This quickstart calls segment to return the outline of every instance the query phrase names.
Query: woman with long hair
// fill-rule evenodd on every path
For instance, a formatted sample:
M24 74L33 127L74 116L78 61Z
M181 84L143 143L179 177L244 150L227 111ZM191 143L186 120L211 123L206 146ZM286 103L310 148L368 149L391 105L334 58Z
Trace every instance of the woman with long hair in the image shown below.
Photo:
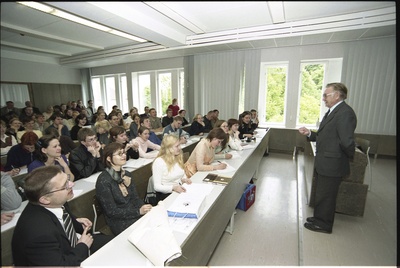
M160 145L158 145L154 143L149 140L150 132L149 128L142 126L141 126L138 131L138 137L131 141L136 141L139 145L139 156L143 158L154 158L158 155L158 150L160 150ZM148 147L154 151L148 152L147 151Z
M74 176L69 167L69 163L67 157L61 153L61 148L60 143L58 139L55 135L45 135L36 142L35 147L36 160L28 165L28 173L39 167L43 166L47 166L56 165L60 166L63 171L68 175L70 180L74 182Z
M228 129L229 140L228 145L231 150L235 150L239 151L243 150L243 147L241 145L241 141L239 137L240 132L238 131L239 125L239 121L236 119L232 118L227 121L228 125Z
M136 190L135 185L132 180L132 174L121 167L126 164L126 156L123 144L115 142L109 144L104 148L103 155L103 162L106 168L99 176L96 182L96 196L103 210L106 222L115 236L117 235L133 224L135 222L143 215L150 211L152 206L148 204L144 204L144 202L139 196Z
M229 140L228 127L228 123L224 120L217 120L215 124L214 123L214 128L220 128L225 132L227 137L226 138L222 143L215 148L215 159L230 159L232 158L232 154L228 153L230 150L228 146Z
M215 128L210 131L206 138L201 139L192 152L189 158L185 164L185 175L189 178L198 171L206 171L221 170L226 168L228 166L224 163L220 163L216 165L211 165L215 158L215 148L223 142L227 137L226 133L220 128Z
M72 141L73 140L78 140L77 134L80 129L86 125L87 121L87 117L83 114L79 114L75 119L75 125L71 128L70 133Z
M131 140L136 138L138 134L138 130L140 127L140 122L141 118L139 114L135 114L131 116L133 120L130 124L129 133L129 139Z
M174 135L165 135L163 138L158 156L153 162L152 167L152 178L154 189L156 192L157 198L157 202L163 200L167 197L174 191L178 193L184 192L185 188L180 185L184 183L190 184L191 180L187 178L184 172L184 167L183 156L178 137Z

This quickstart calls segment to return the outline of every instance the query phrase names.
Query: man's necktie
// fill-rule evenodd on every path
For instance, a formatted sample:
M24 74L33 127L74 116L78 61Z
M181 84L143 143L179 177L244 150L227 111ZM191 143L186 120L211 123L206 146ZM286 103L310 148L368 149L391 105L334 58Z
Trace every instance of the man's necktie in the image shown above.
M328 110L324 116L321 122L323 122L328 116L330 112L330 109L328 109Z
M72 221L69 214L65 209L66 208L62 207L63 211L63 220L66 234L71 243L71 247L75 247L77 242L77 236L75 230L73 226Z

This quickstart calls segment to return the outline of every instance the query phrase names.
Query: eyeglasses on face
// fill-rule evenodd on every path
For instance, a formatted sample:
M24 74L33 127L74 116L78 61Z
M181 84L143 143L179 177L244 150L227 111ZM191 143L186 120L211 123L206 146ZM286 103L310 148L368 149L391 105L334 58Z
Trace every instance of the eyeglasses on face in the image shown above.
M44 194L45 195L60 191L67 190L71 189L70 184L70 174L67 174L67 180L63 188L51 191Z
M329 93L325 94L324 92L323 97L324 98L328 98L326 97L332 95L336 92L333 92Z
M119 151L121 152L117 152L116 154L113 154L113 156L118 156L123 157L121 156L126 155L126 152L124 151Z

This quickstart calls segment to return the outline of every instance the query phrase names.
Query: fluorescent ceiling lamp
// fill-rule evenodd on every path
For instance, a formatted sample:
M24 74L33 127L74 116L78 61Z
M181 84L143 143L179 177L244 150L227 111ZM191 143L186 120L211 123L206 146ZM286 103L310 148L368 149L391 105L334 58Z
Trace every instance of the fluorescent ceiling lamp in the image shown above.
M18 2L18 3L29 7L61 18L77 23L96 29L105 32L129 39L139 42L147 42L147 40L122 32L94 22L63 11L57 9L37 2Z
M269 8L270 14L272 18L273 23L281 23L285 22L284 10L283 3L282 1L268 1L267 3Z

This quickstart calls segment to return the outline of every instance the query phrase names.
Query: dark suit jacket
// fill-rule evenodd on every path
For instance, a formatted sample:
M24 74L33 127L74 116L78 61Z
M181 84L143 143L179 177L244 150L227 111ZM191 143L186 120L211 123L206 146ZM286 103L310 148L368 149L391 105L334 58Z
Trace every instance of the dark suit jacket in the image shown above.
M322 121L317 132L312 132L309 140L316 141L316 147L315 168L318 173L325 176L336 177L342 177L350 173L350 165L349 160L354 157L355 150L354 133L357 123L357 118L352 108L344 102L342 102L332 111L326 119Z
M26 207L23 211L19 219L15 228L12 240L12 253L15 266L80 266L81 262L88 257L88 247L83 243L78 243L75 248L72 248L63 228L60 222L54 214L45 208L41 206L28 203ZM76 221L75 217L70 214L77 233L82 233L83 229L82 225ZM66 208L68 212L68 205L66 204Z

